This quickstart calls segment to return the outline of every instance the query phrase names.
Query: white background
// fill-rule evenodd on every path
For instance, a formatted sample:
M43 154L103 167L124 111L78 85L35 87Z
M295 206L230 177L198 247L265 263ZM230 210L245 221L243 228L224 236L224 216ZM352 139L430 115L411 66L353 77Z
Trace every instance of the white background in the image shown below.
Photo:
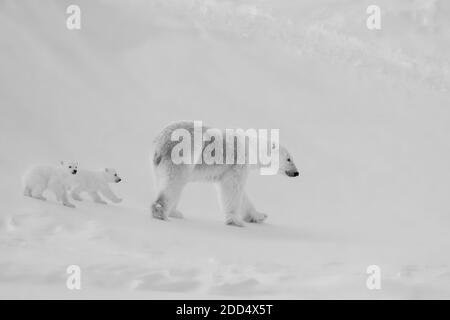
M450 298L449 138L450 38L450 6L447 1L271 0L221 1L217 0L181 1L100 1L0 0L0 298L309 298ZM151 219L149 207L155 196L148 158L153 138L168 122L183 119L201 120L207 125L224 128L280 128L281 143L290 150L301 173L299 178L251 175L247 190L257 209L270 215L266 223L242 228L226 227L212 185L191 185L185 190L180 208L187 219L164 222ZM124 180L113 189L125 201L120 205L100 206L88 200L71 209L58 205L50 194L46 203L22 197L21 175L30 164L55 164L62 159L74 159L87 168L115 167ZM77 3L82 9L82 30L70 31L66 28L66 7ZM66 289L67 265L80 265L82 272L82 289L74 292ZM382 272L382 290L371 291L366 288L366 266L379 265ZM368 4L379 4L382 12L382 30L370 31L366 26Z

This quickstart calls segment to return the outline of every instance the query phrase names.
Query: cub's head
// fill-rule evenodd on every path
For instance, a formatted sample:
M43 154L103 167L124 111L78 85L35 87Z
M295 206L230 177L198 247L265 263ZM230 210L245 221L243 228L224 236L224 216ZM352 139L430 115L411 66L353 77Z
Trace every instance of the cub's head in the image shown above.
M73 161L60 161L60 165L59 166L65 171L70 174L76 175L75 174L77 173L78 169L78 163Z
M299 176L299 173L297 168L290 153L284 147L280 146L279 149L279 167L278 174L282 175L286 175L290 177L295 177Z
M118 175L115 169L111 168L105 168L104 170L105 176L107 181L111 183L118 183L122 180Z

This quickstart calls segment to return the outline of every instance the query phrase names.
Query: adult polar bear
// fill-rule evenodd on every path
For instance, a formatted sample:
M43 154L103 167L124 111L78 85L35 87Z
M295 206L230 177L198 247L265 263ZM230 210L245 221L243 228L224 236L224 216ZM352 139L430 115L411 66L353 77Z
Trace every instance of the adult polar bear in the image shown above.
M226 159L226 150L232 150L231 158L235 160L232 164L222 162L220 164L208 162L206 158L206 150L215 139L210 139L210 130L217 130L204 126L199 129L203 139L201 143L201 151L196 156L194 138L198 129L194 121L180 121L169 125L163 129L154 141L154 151L152 155L152 162L157 191L157 197L151 208L153 217L167 221L168 216L172 217L181 218L182 214L176 209L183 189L187 183L197 181L215 182L218 186L222 208L226 216L226 225L243 226L240 214L245 222L261 223L266 219L267 215L256 211L245 192L244 189L249 170L253 168L262 168L259 160L253 164L249 163L249 147L245 139L240 139L236 137L228 141L225 134L221 135L223 139L222 144L223 159ZM189 133L191 150L194 155L194 161L190 163L179 163L173 160L173 151L181 142L173 138L176 130L182 130ZM300 175L288 151L280 146L277 153L279 157L278 166L276 173L292 177ZM241 150L245 150L245 159L244 163L238 161L238 144L244 144ZM276 148L274 143L271 148Z

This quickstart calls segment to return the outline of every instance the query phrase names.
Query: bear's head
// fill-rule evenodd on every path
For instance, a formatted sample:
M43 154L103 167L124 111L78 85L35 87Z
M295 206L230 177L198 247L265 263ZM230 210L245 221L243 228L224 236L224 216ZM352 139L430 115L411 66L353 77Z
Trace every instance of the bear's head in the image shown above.
M297 168L294 162L292 157L285 147L279 146L279 167L278 174L290 176L288 177L295 177L299 176L299 173Z
M60 166L64 171L74 175L77 173L78 169L78 163L73 161L60 161Z
M105 168L104 170L104 174L107 181L108 182L113 183L117 183L121 182L122 179L119 177L115 169L111 168Z

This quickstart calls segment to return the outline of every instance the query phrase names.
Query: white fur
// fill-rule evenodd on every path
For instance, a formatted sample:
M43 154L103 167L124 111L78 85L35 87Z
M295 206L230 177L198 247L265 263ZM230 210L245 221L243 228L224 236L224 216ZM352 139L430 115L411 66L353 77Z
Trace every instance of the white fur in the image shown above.
M193 137L193 121L182 121L167 126L154 141L154 152L152 156L153 171L158 192L157 197L152 206L152 213L153 217L164 220L170 217L182 218L182 214L176 209L183 189L187 183L194 181L201 181L216 182L223 211L226 217L226 225L244 226L241 217L247 222L260 223L267 218L266 214L256 211L244 190L249 170L260 167L256 165L236 164L216 164L208 165L204 163L188 164L174 164L171 158L171 150L178 142L171 141L171 135L174 130L181 128L188 130ZM280 146L279 161L279 174L287 175L295 173L299 175L297 169L288 151ZM209 127L203 127L204 133Z
M43 195L44 191L49 190L55 194L58 201L62 202L63 205L74 208L75 206L68 201L67 192L67 187L69 186L71 178L74 176L77 171L77 162L66 162L62 161L57 167L45 166L35 166L29 169L24 176L23 183L24 181L24 195L41 200L46 200Z
M100 194L116 204L123 201L115 195L108 185L110 183L117 183L121 181L121 179L115 170L110 168L100 170L94 171L82 169L78 171L71 184L72 188L71 195L74 200L81 201L83 200L80 195L81 193L86 192L95 202L103 204L108 204L101 198Z

